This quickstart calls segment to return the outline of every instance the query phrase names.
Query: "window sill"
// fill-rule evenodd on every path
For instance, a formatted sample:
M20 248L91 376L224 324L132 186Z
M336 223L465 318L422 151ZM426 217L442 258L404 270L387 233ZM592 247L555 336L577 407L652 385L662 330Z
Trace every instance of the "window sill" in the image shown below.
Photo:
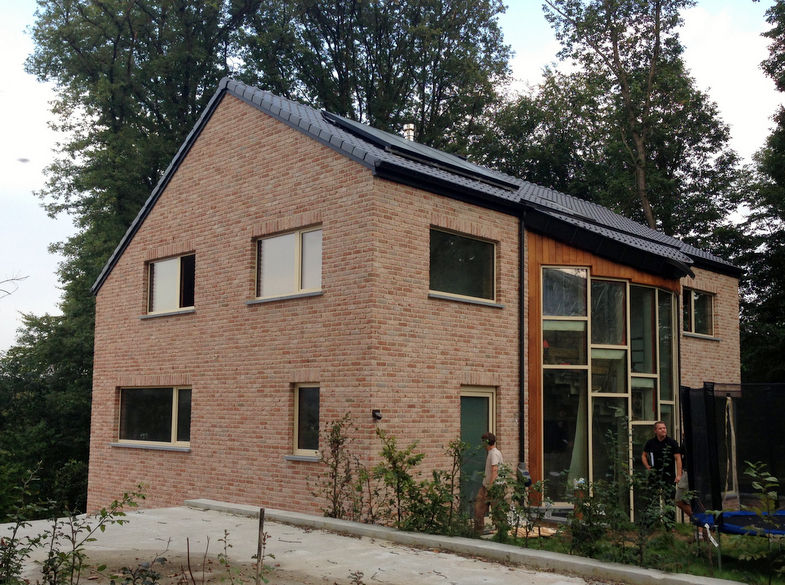
M283 457L285 461L311 462L320 462L321 458L318 456L294 455L287 455Z
M166 312L146 314L139 317L140 320L144 320L177 315L192 314L196 312L194 308L188 308L180 310Z
M720 338L708 335L698 334L690 332L682 332L684 337L699 339L709 341L720 342L721 340Z
M452 301L489 307L503 309L504 305L490 301L454 296L448 294L429 292L428 294L428 298Z
M246 301L245 304L250 306L255 305L286 300L319 296L323 295L323 291L316 291L312 292L300 293L264 298L253 299Z
M110 443L110 447L134 449L157 450L179 452L189 452L191 451L190 447L163 444L159 445L133 443L115 442Z

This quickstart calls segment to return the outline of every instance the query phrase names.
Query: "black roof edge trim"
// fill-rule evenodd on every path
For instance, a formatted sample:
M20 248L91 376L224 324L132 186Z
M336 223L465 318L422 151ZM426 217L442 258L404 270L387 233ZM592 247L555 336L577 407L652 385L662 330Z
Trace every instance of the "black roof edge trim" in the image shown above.
M102 269L90 290L96 296L104 282L129 244L161 194L170 181L213 113L223 97L231 79L225 76L220 81L214 94L178 150L163 173L157 184L135 218L131 223L126 232Z
M443 195L466 202L474 204L510 215L520 216L521 212L521 205L514 201L507 201L484 192L467 186L462 188L454 183L443 181L428 175L414 171L408 168L402 167L392 162L377 159L374 169L374 174L379 177L412 187L419 188L439 195Z
M706 269L713 272L736 278L741 278L744 274L744 270L741 268L732 264L723 262L717 262L707 258L697 255L690 254L687 252L683 252L692 258L695 267Z
M675 259L663 257L653 253L638 249L608 238L575 225L535 208L527 207L524 217L525 227L534 232L553 238L566 244L578 247L596 255L642 271L672 279L679 279L685 276L693 275L691 268L686 264Z

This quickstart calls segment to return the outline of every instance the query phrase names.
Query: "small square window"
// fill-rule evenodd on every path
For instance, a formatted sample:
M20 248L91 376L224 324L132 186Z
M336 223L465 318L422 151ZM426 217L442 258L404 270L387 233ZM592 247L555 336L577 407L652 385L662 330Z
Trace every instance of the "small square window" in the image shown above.
M714 295L710 293L696 290L688 288L684 288L683 303L683 331L701 335L714 336L714 324L713 320L714 312Z
M176 311L194 306L195 280L195 255L191 254L149 263L148 312L155 313Z
M430 229L430 291L458 296L495 301L495 245L490 242L436 229Z
M187 445L190 440L191 402L191 388L163 387L165 388L121 388L120 402L119 440L124 441L147 443L161 443Z
M321 290L322 256L322 230L318 228L288 233L257 240L257 278L256 297L266 298L317 291Z
M320 389L318 385L312 384L300 384L295 387L294 406L294 454L316 456L319 448L319 429Z

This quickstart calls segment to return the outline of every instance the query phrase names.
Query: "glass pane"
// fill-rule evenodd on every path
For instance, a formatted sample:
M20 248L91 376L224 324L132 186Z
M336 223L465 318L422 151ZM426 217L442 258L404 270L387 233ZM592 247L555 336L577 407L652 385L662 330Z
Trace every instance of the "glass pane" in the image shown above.
M172 388L146 388L144 389L122 389L121 394L121 404L119 437L124 440L170 442L172 441Z
M592 392L597 393L627 393L627 350L596 349L592 349Z
M668 430L668 434L672 437L676 436L676 432L674 424L674 405L670 404L661 404L660 409L660 420L665 422Z
M149 308L150 312L157 312L177 310L179 307L179 280L180 258L171 258L171 259L155 262L150 265L150 291Z
M298 406L297 410L298 414L297 448L303 450L318 450L319 420L319 387L300 387L298 390Z
M626 284L619 282L592 280L592 330L591 335L593 344L614 345L626 345Z
M568 494L571 495L575 482L581 479L588 480L588 435L587 431L588 419L587 372L571 370L545 370L543 374L543 395L544 429L543 445L544 453L544 478L546 482L546 494L554 501L567 501Z
M638 378L632 377L632 412L633 420L640 421L658 421L657 410L656 380L649 378Z
M654 436L653 425L649 423L645 424L634 424L632 427L633 470L641 471L645 469L642 464L641 457L643 452L643 448L646 442Z
M592 421L592 468L593 476L592 481L606 481L618 484L622 479L629 467L627 398L593 398ZM624 509L628 508L628 490L621 490L619 494L620 502Z
M587 316L587 270L578 268L544 268L543 273L543 315L554 316Z
M180 258L180 307L194 307L195 278L195 255L188 255Z
M586 321L568 321L546 320L543 323L543 364L586 365L587 361Z
M682 309L682 315L683 331L692 331L692 293L691 289L683 288Z
M301 287L304 290L321 290L322 261L322 230L314 230L302 234L302 264Z
M191 406L191 389L178 389L178 407L177 430L177 442L190 442Z
M296 247L298 234L292 233L265 239L260 241L259 267L259 296L264 297L275 296L295 293L297 284L296 280Z
M465 296L493 300L495 296L494 244L437 230L430 230L430 290L443 292Z
M673 294L663 291L658 291L659 319L659 364L660 396L661 400L673 400L674 392L674 359Z
M631 286L630 291L631 359L633 372L642 373L655 373L655 308L654 289L650 288Z
M713 335L713 295L696 291L693 291L694 299L694 315L695 333L707 335Z

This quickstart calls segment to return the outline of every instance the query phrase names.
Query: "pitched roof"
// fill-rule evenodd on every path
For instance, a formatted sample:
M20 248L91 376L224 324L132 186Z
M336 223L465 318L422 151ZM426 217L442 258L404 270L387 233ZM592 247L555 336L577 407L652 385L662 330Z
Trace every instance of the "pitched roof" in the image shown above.
M322 111L225 77L212 98L95 281L91 290L96 294L156 202L226 93L235 97L370 169L376 176L523 217L526 228L555 238L603 257L650 272L674 278L691 274L690 265L702 266L717 272L739 276L740 269L718 257L619 215L604 207L470 162L462 158L328 112Z

